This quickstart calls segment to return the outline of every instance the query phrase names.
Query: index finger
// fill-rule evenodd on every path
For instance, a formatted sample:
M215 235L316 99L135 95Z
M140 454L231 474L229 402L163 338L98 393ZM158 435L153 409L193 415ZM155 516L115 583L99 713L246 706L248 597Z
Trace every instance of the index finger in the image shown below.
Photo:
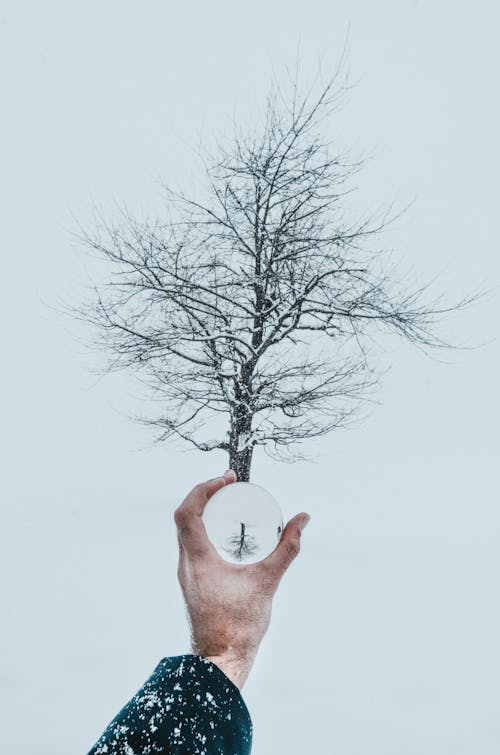
M227 484L235 481L236 475L232 470L228 470L223 476L211 479L194 487L181 503L174 513L174 520L178 529L179 541L189 554L199 556L206 555L212 548L202 520L203 511L209 499L219 490Z

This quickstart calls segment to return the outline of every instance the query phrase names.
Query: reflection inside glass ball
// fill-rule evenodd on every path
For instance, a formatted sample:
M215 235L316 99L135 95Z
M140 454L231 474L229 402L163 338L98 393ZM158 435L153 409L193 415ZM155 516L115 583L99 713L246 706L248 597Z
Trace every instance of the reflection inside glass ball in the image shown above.
M283 519L280 507L271 494L261 486L252 483L236 482L227 485L211 497L204 510L203 519L208 536L221 557L233 563L249 564L262 560L274 550L280 539L283 528Z

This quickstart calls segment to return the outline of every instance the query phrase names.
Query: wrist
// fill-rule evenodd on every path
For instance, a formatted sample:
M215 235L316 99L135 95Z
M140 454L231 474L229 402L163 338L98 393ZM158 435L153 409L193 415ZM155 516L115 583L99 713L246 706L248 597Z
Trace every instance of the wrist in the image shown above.
M249 675L255 659L256 651L253 654L249 653L242 655L235 654L228 650L228 652L220 654L214 655L199 653L207 660L215 664L230 680L238 689L242 689Z

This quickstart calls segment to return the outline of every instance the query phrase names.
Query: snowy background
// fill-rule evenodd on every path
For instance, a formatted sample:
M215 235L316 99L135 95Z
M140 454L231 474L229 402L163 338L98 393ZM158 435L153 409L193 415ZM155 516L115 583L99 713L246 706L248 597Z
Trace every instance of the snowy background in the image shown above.
M0 0L0 208L2 363L0 667L0 740L7 755L82 755L164 656L188 651L184 612L177 583L172 509L196 482L225 470L226 458L166 447L143 450L151 436L122 417L133 401L134 385L124 376L97 381L87 372L94 360L75 343L68 325L43 303L78 296L84 273L82 257L71 243L72 216L89 221L93 201L110 208L114 197L139 213L158 203L156 177L195 184L193 145L216 130L227 130L233 114L244 119L267 88L270 70L292 62L300 39L305 76L314 73L319 54L327 67L336 63L350 24L350 66L357 85L338 127L345 144L378 153L359 180L367 206L395 198L403 204L418 198L389 240L424 277L443 272L443 286L458 294L481 282L500 283L498 204L499 147L498 50L499 5L492 0L469 3L446 0L381 0L210 2ZM288 516L305 509L313 515L299 556L277 594L273 621L244 694L255 724L254 754L318 752L339 755L494 755L500 747L500 660L498 440L500 371L497 294L452 323L452 335L468 342L489 341L482 349L453 355L453 364L441 365L405 348L388 345L394 366L380 393L381 404L363 426L328 437L311 448L317 463L280 466L258 453L252 478L273 492Z

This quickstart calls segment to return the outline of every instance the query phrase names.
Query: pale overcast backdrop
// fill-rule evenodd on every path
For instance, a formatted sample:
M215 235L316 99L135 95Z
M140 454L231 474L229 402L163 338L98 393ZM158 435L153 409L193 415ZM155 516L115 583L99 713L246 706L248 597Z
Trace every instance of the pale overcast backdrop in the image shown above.
M93 201L112 212L113 200L124 201L138 214L158 205L157 177L195 186L197 177L192 145L250 114L267 88L271 72L293 62L300 39L303 76L313 77L320 57L326 70L336 64L349 30L349 64L356 86L336 128L342 143L375 155L358 179L360 205L373 206L385 200L416 201L387 240L424 279L442 272L441 286L452 296L477 286L500 284L498 203L499 149L499 5L491 0L379 0L211 2L0 0L0 239L2 259L1 588L0 742L7 755L82 755L164 655L188 652L188 636L176 573L176 542L172 524L172 508L196 482L225 470L226 458L164 446L142 451L152 436L121 416L132 406L134 386L124 375L95 381L88 369L95 361L73 338L70 326L43 303L78 297L85 274L83 258L70 237L73 216L89 222ZM274 619L244 693L255 727L255 755L312 752L340 755L495 755L500 748L500 665L498 437L500 380L498 294L494 294L467 314L450 321L451 336L468 343L489 342L481 349L452 355L453 364L441 364L393 343L387 345L392 364L371 417L356 429L335 434L310 447L317 463L279 466L257 452L253 479L271 489L288 516L305 509L312 514L300 557L287 573L276 599Z

